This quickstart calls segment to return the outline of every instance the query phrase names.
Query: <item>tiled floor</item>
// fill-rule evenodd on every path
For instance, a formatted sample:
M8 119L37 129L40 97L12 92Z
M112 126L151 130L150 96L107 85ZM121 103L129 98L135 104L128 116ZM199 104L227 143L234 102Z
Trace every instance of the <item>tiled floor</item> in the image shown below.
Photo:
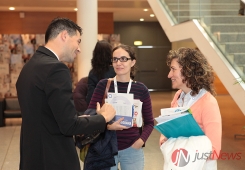
M245 170L245 137L238 139L234 139L234 134L239 133L245 133L245 131L240 130L245 126L245 118L237 106L229 95L218 95L217 98L220 108L222 116L223 130L222 145L223 161L221 158L218 162L218 170ZM21 119L7 119L6 121L7 127L0 127L0 170L18 170L19 160L19 140ZM145 155L145 170L162 170L163 164L163 158L158 145L159 133L155 130L154 130L147 142L144 149ZM159 115L161 108L169 107L172 98L174 93L172 92L152 92L151 94L154 116L155 117ZM235 159L240 157L236 156L234 161L232 158L228 159L227 155L233 154L234 155L240 153L241 159Z

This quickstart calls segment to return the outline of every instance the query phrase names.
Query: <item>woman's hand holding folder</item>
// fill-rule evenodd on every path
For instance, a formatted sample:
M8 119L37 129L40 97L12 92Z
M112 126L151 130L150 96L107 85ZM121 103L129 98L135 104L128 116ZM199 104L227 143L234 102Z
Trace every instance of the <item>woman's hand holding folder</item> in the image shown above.
M160 136L159 143L160 146L165 142L168 140L165 136L161 134Z

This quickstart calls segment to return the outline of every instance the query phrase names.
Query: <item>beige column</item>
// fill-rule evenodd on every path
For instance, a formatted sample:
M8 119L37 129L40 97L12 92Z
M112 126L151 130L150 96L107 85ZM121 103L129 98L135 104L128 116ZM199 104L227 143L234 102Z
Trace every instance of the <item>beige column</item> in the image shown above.
M77 61L78 77L78 81L83 77L87 76L91 68L91 63L92 53L94 48L97 41L98 29L98 4L97 0L77 0L77 9L78 7L77 16L77 23L82 29L83 35L82 33L80 48L81 48L81 52L78 56Z

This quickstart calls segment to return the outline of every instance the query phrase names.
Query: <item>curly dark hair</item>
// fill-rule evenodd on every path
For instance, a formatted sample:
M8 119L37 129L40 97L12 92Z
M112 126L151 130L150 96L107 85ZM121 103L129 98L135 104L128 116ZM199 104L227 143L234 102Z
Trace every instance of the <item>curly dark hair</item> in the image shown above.
M91 71L96 75L99 80L103 78L104 74L109 70L109 66L112 65L111 59L112 57L112 47L110 43L104 40L102 40L97 42L95 47L93 51L93 57L91 60L92 69Z
M191 96L195 95L199 93L199 90L203 88L208 91L215 97L216 93L213 86L214 78L214 72L212 67L208 62L207 60L199 50L187 48L186 47L182 47L177 50L171 50L167 56L167 65L170 67L173 59L177 59L177 61L180 65L181 69L181 73L184 78L183 78L182 82L185 83L187 87L192 89Z
M111 51L113 52L118 49L120 48L126 51L129 55L131 59L132 60L136 60L136 54L133 47L129 46L130 45L120 44L120 45L116 47ZM135 78L136 70L137 72L137 67L135 64L132 68L131 66L130 75L131 79L134 79Z

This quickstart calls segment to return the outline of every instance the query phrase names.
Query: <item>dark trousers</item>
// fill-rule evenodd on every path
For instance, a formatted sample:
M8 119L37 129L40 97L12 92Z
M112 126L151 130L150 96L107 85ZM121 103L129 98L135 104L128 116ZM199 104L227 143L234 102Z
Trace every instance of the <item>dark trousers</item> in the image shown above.
M240 5L239 14L244 15L245 4L240 0Z

